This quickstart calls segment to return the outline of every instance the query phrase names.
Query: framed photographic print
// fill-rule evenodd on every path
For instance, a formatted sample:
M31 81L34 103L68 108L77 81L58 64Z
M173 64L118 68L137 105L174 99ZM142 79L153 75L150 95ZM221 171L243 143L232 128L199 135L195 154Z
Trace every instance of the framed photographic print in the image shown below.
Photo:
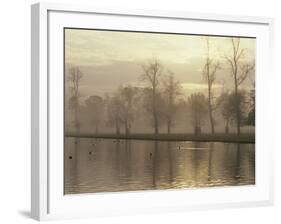
M272 74L271 65L272 33L273 19L263 18L178 12L98 9L89 7L40 3L32 6L32 200L32 217L39 220L66 218L91 217L158 212L181 211L200 209L270 205L273 200L272 142L269 130L270 118L267 95L269 91Z

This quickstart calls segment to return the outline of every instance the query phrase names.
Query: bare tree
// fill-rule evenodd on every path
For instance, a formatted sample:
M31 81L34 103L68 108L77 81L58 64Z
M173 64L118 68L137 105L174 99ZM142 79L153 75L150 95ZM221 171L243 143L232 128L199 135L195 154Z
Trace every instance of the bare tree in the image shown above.
M229 132L229 127L231 119L232 119L235 114L233 114L233 105L231 103L231 97L229 93L225 92L223 92L220 97L219 96L218 102L220 105L220 111L222 116L225 121L225 134L228 134Z
M118 93L120 97L122 109L122 121L124 122L125 130L125 134L130 134L131 130L131 126L134 120L136 112L136 107L135 107L137 100L138 94L138 90L136 87L128 86L124 86L126 87L121 87L118 92Z
M221 112L222 115L225 121L225 133L228 134L229 132L229 125L233 123L233 122L237 123L236 118L237 120L236 112L237 114L237 107L238 105L239 117L240 119L244 116L245 112L245 105L246 99L245 92L243 91L239 91L237 96L234 91L229 93L227 92L222 93L218 100L220 104Z
M147 88L151 89L152 97L151 95L152 101L151 109L152 113L154 126L154 133L157 134L159 133L159 115L157 105L157 100L158 90L160 82L160 79L159 79L162 75L163 68L159 61L155 59L153 60L147 64L142 65L142 67L143 73L141 78L148 83L149 87Z
M81 132L80 131L79 111L79 107L80 89L80 82L83 75L79 68L80 67L74 66L69 69L69 77L68 75L67 80L70 84L70 87L71 95L69 103L69 108L73 110L74 112L74 125L77 133Z
M159 91L156 92L154 100L152 96L153 95L152 90L152 89L147 87L148 88L143 88L141 92L140 93L142 98L140 103L144 110L142 111L140 110L139 112L146 112L146 114L145 119L149 121L149 124L152 128L153 126L153 131L155 131L155 126L153 114L154 107L153 106L154 101L155 103L156 111L157 115L157 119L158 129L165 123L165 111L166 103L165 101L163 92L159 90Z
M107 112L108 119L107 121L109 126L111 126L115 127L116 133L117 135L120 134L120 129L122 121L121 118L121 102L120 98L116 95L108 99Z
M169 71L169 75L163 81L163 90L165 97L167 103L166 104L165 113L164 111L165 117L165 119L167 123L167 133L170 134L171 132L171 128L173 125L173 121L176 114L177 107L176 103L177 97L178 96L181 94L181 87L179 82L174 80L174 75L173 73Z
M248 125L256 126L255 125L255 89L251 89L249 95L250 100L249 101L250 110L248 114L248 123L247 121Z
M99 127L103 117L104 107L104 102L101 96L91 96L87 98L85 102L86 106L86 110L87 110L89 115L90 115L89 119L90 119L95 128L95 133L98 134L99 132Z
M249 95L249 101L248 101L250 112L249 110L248 117L248 125L256 126L255 125L255 68L254 68L252 73L249 77L251 85L252 86L250 91L248 95ZM254 61L253 64L254 65L255 65Z
M213 116L213 113L214 109L215 109L213 100L214 96L213 89L213 85L215 81L216 77L216 73L219 68L220 68L219 63L214 61L215 60L211 58L210 53L210 42L209 37L206 37L207 52L206 53L206 61L204 65L203 72L202 71L204 79L207 83L208 87L208 110L209 118L211 129L211 133L214 134L215 132L215 124Z
M240 38L232 38L231 40L232 50L231 55L229 55L225 56L227 62L229 63L230 67L231 74L233 78L234 84L234 92L236 100L235 101L236 109L235 115L236 113L236 122L237 132L238 136L240 134L241 120L239 109L239 101L238 97L239 91L239 87L244 81L247 77L248 74L254 69L254 65L246 62L244 62L246 49L240 47Z
M205 96L201 93L193 93L195 94L191 94L188 98L188 103L190 110L191 114L192 124L194 129L194 133L196 134L200 134L202 130L202 125L204 124L204 120L207 113L207 100Z

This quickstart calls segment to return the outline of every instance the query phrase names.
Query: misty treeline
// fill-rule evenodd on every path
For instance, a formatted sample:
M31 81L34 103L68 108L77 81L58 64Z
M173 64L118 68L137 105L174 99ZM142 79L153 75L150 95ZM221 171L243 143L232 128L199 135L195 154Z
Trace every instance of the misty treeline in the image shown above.
M80 132L81 125L84 123L92 127L91 133L97 134L102 133L100 126L106 126L111 128L112 132L118 134L122 133L128 135L132 133L132 129L136 124L136 120L142 119L155 135L160 133L160 126L163 133L172 133L174 128L181 122L185 121L185 118L179 121L178 117L185 117L187 121L185 126L192 126L193 132L197 134L210 132L212 134L216 133L217 119L223 120L224 126L224 131L227 135L230 131L230 126L234 126L238 136L241 132L241 126L248 125L255 126L255 84L253 79L250 91L244 89L240 86L247 78L251 79L250 74L255 74L255 63L247 60L245 56L246 49L240 47L240 38L231 38L231 52L224 56L223 60L217 61L211 56L210 49L210 40L206 37L206 49L205 62L202 68L202 80L207 86L207 93L203 92L194 93L186 96L183 92L180 82L176 80L173 71L165 68L158 59L153 59L141 65L140 70L141 74L139 78L143 83L143 87L138 87L130 85L120 86L115 92L101 96L89 96L82 103L80 92L80 83L84 76L78 66L74 66L69 69L67 80L71 96L68 105L68 109L72 111L72 122L75 132ZM226 91L223 86L219 95L214 95L214 86L218 70L224 70L225 75L231 76L232 80L232 88ZM220 64L224 62L224 69ZM205 126L209 126L208 130Z

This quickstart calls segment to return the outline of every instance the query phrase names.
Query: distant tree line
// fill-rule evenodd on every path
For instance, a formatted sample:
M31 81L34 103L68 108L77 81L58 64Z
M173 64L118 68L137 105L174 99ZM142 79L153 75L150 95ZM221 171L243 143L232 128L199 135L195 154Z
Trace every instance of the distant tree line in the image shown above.
M74 66L69 71L69 75L67 79L70 91L69 108L73 113L73 124L76 131L80 132L79 112L84 116L93 128L92 132L99 134L102 122L113 129L116 134L124 133L128 135L132 132L132 128L136 119L141 116L147 116L152 127L154 134L158 134L160 126L165 125L167 134L172 133L176 118L180 108L186 110L186 116L189 117L190 123L185 125L192 125L195 134L200 134L204 125L208 121L211 133L215 134L216 119L215 121L214 112L220 115L224 121L225 133L229 133L230 125L235 126L238 136L241 132L241 125L255 125L255 85L253 85L249 92L240 87L250 73L254 73L255 64L246 60L245 53L246 49L240 47L240 38L231 38L231 44L232 50L229 54L224 56L225 60L229 68L226 72L233 78L233 89L228 91L222 90L220 95L215 97L213 88L216 81L216 74L219 69L222 69L220 63L212 58L210 52L210 40L206 37L206 54L205 61L202 71L202 80L207 84L208 90L206 96L203 92L194 93L186 97L183 92L180 83L176 80L173 72L164 68L160 61L156 59L151 60L141 66L142 73L139 78L146 85L143 87L136 87L129 85L121 86L114 92L103 97L99 96L89 96L84 102L83 107L80 102L80 82L83 76L79 68Z

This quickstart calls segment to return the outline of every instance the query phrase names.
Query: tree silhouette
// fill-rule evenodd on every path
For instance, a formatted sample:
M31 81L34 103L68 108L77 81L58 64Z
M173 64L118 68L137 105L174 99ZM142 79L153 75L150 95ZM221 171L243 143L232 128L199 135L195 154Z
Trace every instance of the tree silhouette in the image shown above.
M156 59L152 60L147 64L143 64L142 67L143 73L141 77L144 82L145 80L148 84L148 88L151 89L151 97L152 101L151 108L151 112L153 117L154 129L154 133L157 134L159 133L159 111L157 107L157 101L159 93L160 78L162 75L163 68L159 61Z
M246 79L248 74L254 69L255 65L248 62L244 62L245 60L245 53L246 49L240 47L240 38L231 38L232 51L230 55L225 56L226 61L227 61L230 66L231 75L232 75L234 83L235 104L237 106L235 107L237 134L240 135L241 119L239 109L239 87L244 81Z
M107 118L108 116L107 122L109 126L111 126L115 127L115 131L117 135L119 135L122 122L122 103L120 98L117 94L112 97L108 97L107 102Z
M214 109L215 109L213 100L214 96L213 89L213 85L215 81L216 77L216 73L218 69L220 69L219 63L214 61L215 60L211 58L210 53L210 42L209 37L206 37L207 52L206 53L206 61L204 65L203 71L202 71L205 82L206 81L208 88L208 110L209 118L211 129L211 133L214 134L215 132L215 126L214 122L213 113Z
M99 126L102 121L103 114L104 110L104 102L101 96L90 96L85 100L86 108L87 111L90 116L89 117L90 120L93 125L94 125L95 129L95 133L98 134L99 132Z
M138 94L138 90L136 87L128 86L124 86L126 87L121 87L118 92L120 98L121 104L121 114L122 120L124 124L125 128L125 134L130 134L131 130L131 126L134 120L136 112L136 105Z
M165 111L164 113L165 119L167 123L167 133L170 134L171 132L171 128L173 125L173 121L175 117L177 109L176 101L178 96L181 94L181 87L179 82L174 79L174 74L170 71L168 76L163 81L163 91L165 98L165 103L166 101L165 107Z
M245 92L243 91L239 91L237 95L233 92L227 93L228 92L222 93L222 94L219 99L221 108L221 114L225 121L225 133L228 134L229 132L229 125L234 122L237 123L236 118L237 120L237 107L238 109L239 116L240 120L245 114L245 107L246 99Z
M83 75L79 68L80 67L74 66L69 69L69 74L67 78L67 80L70 84L69 88L71 92L71 96L69 102L69 108L74 111L74 125L77 133L81 132L80 131L79 111L79 107L80 89L80 82Z
M194 134L200 134L202 130L202 125L204 124L204 120L206 116L207 112L207 100L205 96L201 93L193 93L195 94L191 94L188 98L188 103L191 113L192 124L194 129Z

